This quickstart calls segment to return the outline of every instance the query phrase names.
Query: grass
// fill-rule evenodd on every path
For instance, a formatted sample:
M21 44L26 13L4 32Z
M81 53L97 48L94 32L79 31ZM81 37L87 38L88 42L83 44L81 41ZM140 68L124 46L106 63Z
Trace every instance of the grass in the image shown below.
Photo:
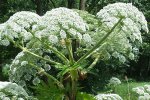
M134 88L138 86L144 86L146 84L150 84L150 82L129 82L129 87L128 89L128 84L127 83L123 83L119 85L115 88L115 93L120 95L123 99L123 100L137 100L138 99L138 95L136 95L133 91L132 93L132 88ZM130 99L129 98L130 95Z

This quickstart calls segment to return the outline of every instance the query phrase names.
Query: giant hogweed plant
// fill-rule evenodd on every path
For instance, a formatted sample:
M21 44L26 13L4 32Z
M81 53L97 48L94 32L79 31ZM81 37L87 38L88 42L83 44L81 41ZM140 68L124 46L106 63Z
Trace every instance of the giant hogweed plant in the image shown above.
M24 11L18 12L11 16L8 21L0 25L0 44L6 46L12 44L22 50L15 58L12 63L10 67L10 75L9 79L12 84L15 83L29 91L28 87L33 85L41 87L45 87L51 92L48 99L59 99L74 100L80 98L84 98L80 90L80 85L78 81L84 79L87 73L89 73L94 67L99 60L107 60L113 58L121 62L121 63L125 63L129 59L134 59L139 46L142 42L141 32L148 32L147 23L143 14L135 7L131 4L121 3L114 3L116 4L111 4L105 7L96 14L98 15L92 15L85 11L73 10L61 7L59 8L53 9L42 16L38 16L38 15L32 12ZM88 61L88 58L92 59L94 61L83 64ZM55 71L55 74L52 74L51 70ZM50 90L54 87L55 92ZM51 80L51 82L48 81ZM47 98L44 99L47 100Z

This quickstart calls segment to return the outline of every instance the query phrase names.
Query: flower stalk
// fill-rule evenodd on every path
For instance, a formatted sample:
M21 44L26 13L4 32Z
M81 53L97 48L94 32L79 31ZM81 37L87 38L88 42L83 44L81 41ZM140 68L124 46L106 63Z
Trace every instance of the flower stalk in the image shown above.
M34 53L30 51L26 48L25 48L18 44L13 40L7 37L7 39L11 41L15 46L19 48L23 51L28 53L34 56L46 61L52 64L56 65L60 64L60 63L53 61L49 59L44 58L41 56Z
M32 31L29 30L29 31L32 35L32 36L42 43L56 54L57 56L58 57L66 64L70 63L69 62L69 60L65 57L66 56L62 54L62 53L55 49L53 47L42 41L34 35Z
M85 59L90 56L90 54L94 51L99 47L101 46L101 45L107 38L114 30L120 23L121 22L123 18L120 18L118 21L112 28L100 41L90 50L84 55L76 62L75 62L74 66L75 66L80 63Z
M71 40L68 38L66 38L65 41L66 46L68 53L68 54L70 61L70 65L73 65L74 61L73 52L72 54L72 49ZM67 35L67 37L68 37L68 36Z

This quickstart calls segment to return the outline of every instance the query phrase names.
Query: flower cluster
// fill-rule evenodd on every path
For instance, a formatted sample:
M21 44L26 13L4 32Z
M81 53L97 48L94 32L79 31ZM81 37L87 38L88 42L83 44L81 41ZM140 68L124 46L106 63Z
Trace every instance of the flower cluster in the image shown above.
M15 40L16 42L16 38L22 38L18 41L22 43L22 40L27 43L26 41L31 39L33 37L39 38L41 40L52 46L64 46L61 40L63 40L66 38L75 39L79 39L84 48L86 45L86 48L90 47L94 45L107 34L110 30L117 22L120 18L121 17L123 17L123 21L116 27L112 33L100 47L95 51L97 52L106 60L111 58L112 57L113 57L120 60L119 61L123 63L126 61L126 57L127 57L132 60L135 58L135 53L134 48L139 48L133 44L138 44L142 41L141 37L141 33L140 30L142 29L148 32L147 25L145 18L141 12L136 8L130 4L120 3L114 3L116 4L111 4L105 7L97 13L97 19L96 20L96 16L89 14L86 12L74 11L63 7L57 8L47 12L44 16L41 17L31 12L24 12L26 11L16 13L5 23L0 25L0 44L3 45L9 45L10 40ZM88 32L86 31L88 27L89 25L89 30ZM85 14L86 16L87 14L88 18L86 18ZM84 13L85 15L84 15L80 13ZM35 42L38 40L34 41Z
M33 85L38 85L36 84L40 83L40 78L38 76L38 72L43 70L48 71L52 68L51 67L50 65L45 62L47 61L42 60L35 56L31 55L28 54L28 53L21 51L23 52L18 53L18 54L13 61L10 67L10 71L9 75L10 74L9 78L11 82L14 82L18 84L23 87L27 87L26 86L27 83L28 85L29 81L32 81ZM38 50L31 51L34 52L36 54L40 56L42 56L43 52L42 51L38 49ZM48 59L47 57L46 59Z
M124 100L117 94L99 94L95 96L96 100Z
M88 11L79 10L75 9L74 11L76 11L79 15L80 16L82 17L85 22L86 22L88 26L88 30L90 31L94 30L92 31L94 32L98 26L99 22L95 15L93 15L87 12Z
M28 30L31 30L32 27L38 23L39 23L40 19L40 18L41 17L36 14L31 12L25 11L20 11L22 12L18 12L14 14L14 15L10 17L8 21L1 25L0 26L0 44L3 45L7 46L9 45L9 41L15 40L18 39L22 39L22 41L26 42L32 38L32 33Z
M26 11L18 12L11 17L8 21L3 24L0 24L0 45L3 45L8 46L10 41L11 42L12 42L19 47L27 48L28 49L33 53L37 54L37 55L47 59L50 59L49 55L52 51L47 48L47 45L55 47L61 45L61 40L63 40L67 38L70 39L74 38L79 40L83 39L90 38L88 34L81 34L86 31L88 27L87 25L79 15L78 13L72 10L66 8L60 7L47 12L44 16L41 16L41 17L34 13ZM38 84L40 81L39 77L37 77L38 72L37 69L30 65L33 64L38 67L42 70L48 71L52 68L51 67L47 62L40 59L34 55L31 55L26 52L22 51L16 57L13 61L10 67L10 81L13 82L17 83L22 86L26 86L26 80L28 84L29 82L27 81L32 81L34 85ZM86 41L89 42L91 41ZM42 54L45 53L44 55Z
M138 96L138 100L149 100L150 98L150 85L143 85L145 86L140 86L132 89L132 91L133 91L138 94L139 98Z
M79 15L78 13L70 9L69 9L61 7L60 8L52 9L52 10L47 12L44 16L41 16L41 17L34 13L26 11L23 11L15 13L8 21L3 24L0 24L0 45L3 45L8 46L10 41L12 42L13 41L18 43L21 42L27 43L34 38L34 39L37 38L46 42L51 45L60 46L61 44L61 40L68 38L72 39L73 38L81 40L83 38L83 34L88 28L88 26L84 21ZM86 34L84 37L87 36ZM89 42L91 41L86 41ZM18 39L19 37L19 41Z
M0 99L3 100L26 100L27 98L31 98L29 96L24 89L20 86L19 87L16 83L6 82L0 82Z
M100 26L98 27L97 28L95 34L94 32L90 33L93 43L93 45L95 44L107 34L119 20L120 19L122 18L122 20L120 24L116 26L114 30L113 31L103 43L100 47L100 48L96 50L99 53L105 58L103 59L108 59L112 57L117 59L121 62L123 63L126 62L126 59L131 59L131 60L135 59L136 52L133 50L138 48L142 41L141 34L141 30L143 30L146 32L148 32L147 22L142 12L141 12L135 7L132 4L128 3L115 3L113 4L109 4L109 5L105 7L97 13L97 18L98 18L100 22Z
M59 8L53 9L50 11L46 12L46 14L42 17L42 21L44 21L44 24L54 25L58 25L60 24L62 28L66 29L70 29L71 27L82 31L86 31L86 27L87 27L82 18L74 11L66 8L61 7Z
M39 38L45 37L43 38L48 38L48 41L52 44L60 44L60 40L67 38L75 38L81 40L82 38L82 33L86 31L88 27L87 25L79 15L78 13L72 10L65 8L61 7L59 8L53 9L50 11L46 12L46 13L43 17L42 15L41 21L38 26L36 26L35 30L34 28L35 36Z
M147 21L146 21L144 16L142 12L141 12L135 7L130 3L113 3L115 4L110 4L107 6L106 6L101 10L97 13L97 17L101 19L102 19L102 20L109 28L113 27L116 22L117 22L120 17L124 17L126 19L123 21L125 26L122 28L127 28L126 30L126 32L128 28L131 32L135 32L136 34L138 31L139 30L141 30L142 29L148 33ZM136 28L137 30L137 32L136 32Z
M85 45L87 49L91 48L92 44L93 44L93 40L92 36L96 31L96 29L100 26L98 24L99 22L95 15L93 15L87 12L88 11L76 10L77 9L73 10L76 11L83 19L87 24L88 26L88 32L87 30L86 34L83 34L83 38L81 42L80 40L81 48L82 46L85 47Z
M121 84L121 82L118 78L114 77L112 77L109 81L109 85L113 85L114 86Z

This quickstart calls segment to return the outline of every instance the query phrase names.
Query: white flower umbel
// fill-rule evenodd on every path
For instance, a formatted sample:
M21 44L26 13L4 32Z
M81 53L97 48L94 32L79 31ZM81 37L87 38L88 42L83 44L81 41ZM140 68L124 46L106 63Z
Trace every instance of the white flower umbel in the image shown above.
M20 96L24 98L28 98L29 96L23 88L15 83L7 82L0 82L0 99L3 100L12 100L10 99L14 96L19 97ZM5 91L4 93L2 92Z
M91 44L92 42L92 40L89 34L84 34L83 37L84 42L87 43Z
M50 35L49 37L49 41L53 44L59 43L58 42L58 37L54 35Z
M42 30L37 30L35 33L36 37L48 37L50 35L54 35L58 37L59 38L60 36L62 40L63 39L67 37L67 34L69 34L69 37L67 38L76 38L81 39L82 35L81 37L81 32L85 32L87 29L87 25L79 15L78 13L70 9L61 7L59 8L53 9L50 11L46 12L46 13L43 17L42 15L41 21L38 27L43 27Z
M87 27L82 18L74 11L66 8L61 7L59 8L53 9L50 11L46 12L46 13L43 17L44 22L45 24L54 25L59 25L59 24L65 29L69 29L71 27L84 31L86 31L86 27Z
M144 89L145 87L146 92L150 94L150 85L144 85Z
M0 44L9 45L10 41L23 50L23 51L16 56L11 65L10 70L10 80L11 82L15 82L19 84L24 87L25 85L26 87L26 81L31 81L36 77L37 73L37 72L36 68L31 67L31 64L34 64L35 66L39 66L44 69L45 60L44 65L42 61L39 62L40 58L41 58L42 58L43 48L45 51L43 52L47 52L49 50L45 50L45 46L47 48L48 45L53 47L51 52L48 53L50 53L54 51L58 52L56 47L57 47L63 44L59 43L64 39L67 38L71 40L72 39L82 39L82 35L87 29L87 25L79 15L78 13L70 9L61 7L62 8L57 8L47 12L44 16L41 17L34 13L26 11L19 12L10 17L10 19L6 22L5 23L0 25ZM75 35L73 32L69 33L70 28L71 29L75 30ZM27 50L31 51L33 55L28 54L26 50L27 47ZM35 57L33 53L34 53L41 57L39 58ZM48 67L44 70L49 71L50 67ZM61 57L63 56L62 54L60 58L65 58L65 57ZM5 42L6 39L9 42ZM55 51L54 49L55 47L56 49Z
M150 85L148 84L147 84L143 86L137 86L139 87L132 88L132 92L133 90L137 95L138 93L138 100L150 100Z
M143 29L144 31L148 32L147 21L146 21L144 16L142 12L141 12L134 6L130 3L113 3L115 4L110 4L106 6L101 10L97 13L98 18L101 18L104 23L109 26L109 24L114 24L118 21L116 20L121 16L125 17L126 19L124 20L124 24L128 26L126 26L127 27L130 29L139 28L139 30ZM131 25L129 26L127 25Z
M98 100L124 100L117 94L99 94L95 96L95 99Z
M144 95L138 97L138 100L150 100L150 95L148 93L144 93Z
M33 35L37 38L42 39L40 38L45 38L45 40L49 40L49 38L47 38L51 35L54 35L58 37L58 41L60 36L62 39L66 38L66 33L70 34L71 38L75 38L82 39L82 33L86 31L88 27L87 25L79 15L78 13L70 9L66 8L60 7L47 12L44 16L41 17L36 14L31 12L25 11L18 12L11 16L9 20L3 24L0 24L0 45L9 45L9 42L5 40L15 40L15 41L19 38L20 38L24 41L18 41L20 42L24 42L26 43L31 40L32 37L33 39ZM69 33L69 30L72 29L76 31ZM49 43L50 42L55 42L50 39Z
M63 30L61 30L60 33L61 38L64 39L66 38L66 32Z
M10 82L0 82L0 89L3 89L10 84L12 83Z
M103 44L101 46L97 52L98 52L102 55L106 56L107 54L103 53L106 52L106 53L108 52L113 57L117 59L122 63L124 63L129 59L133 60L135 57L136 59L135 54L133 48L139 48L134 45L136 45L140 46L142 42L142 40L141 33L143 29L146 32L148 32L147 22L142 12L141 12L135 7L130 3L113 3L115 4L110 4L106 6L101 10L97 13L97 17L101 23L101 24L98 28L97 26L96 32L91 32L90 35L92 39L94 44L95 44L107 34L118 21L121 18L123 18L120 24L116 26L116 27L113 31L107 38Z
M8 21L3 24L0 24L0 44L5 45L7 46L8 45L7 41L5 44L3 43L3 39L14 40L16 41L17 38L21 39L22 38L24 42L25 42L31 39L32 37L32 29L29 28L32 28L33 25L38 24L40 20L40 16L37 15L37 14L27 11L20 11L22 12L18 12L14 14L14 15L10 17Z
M22 61L21 64L21 66L24 66L28 64L28 61Z
M132 91L136 92L138 95L142 95L146 92L144 92L144 87L140 86L139 87L133 88Z
M112 85L116 86L117 85L121 84L121 82L118 78L114 77L113 77L109 80L109 84Z
M44 63L39 63L43 61L41 60L40 62L40 59L32 55L28 55L28 53L22 52L20 52L13 61L10 67L9 80L12 82L14 82L18 84L23 87L26 87L26 84L30 83L27 81L32 81L33 79L33 78L37 77L37 73L38 73L37 69L30 65L30 64L34 64L34 65L42 68L43 65L44 67ZM33 51L31 51L35 53L36 51L36 54L40 55L40 51L36 50L38 51L35 50Z

